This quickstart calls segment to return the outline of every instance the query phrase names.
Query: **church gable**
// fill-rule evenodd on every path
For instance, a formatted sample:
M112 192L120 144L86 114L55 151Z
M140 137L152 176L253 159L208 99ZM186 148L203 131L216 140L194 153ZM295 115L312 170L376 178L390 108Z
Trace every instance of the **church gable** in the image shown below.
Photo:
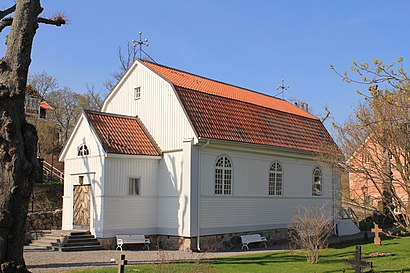
M62 161L72 159L89 158L87 157L104 156L105 152L102 145L98 138L93 131L88 122L84 114L82 114L79 119L72 133L60 155L59 160Z

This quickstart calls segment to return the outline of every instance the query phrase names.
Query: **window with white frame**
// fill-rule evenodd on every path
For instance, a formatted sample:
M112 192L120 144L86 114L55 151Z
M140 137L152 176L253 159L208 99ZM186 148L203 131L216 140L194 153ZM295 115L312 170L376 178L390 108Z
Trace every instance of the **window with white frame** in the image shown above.
M89 155L89 151L87 146L84 144L83 144L79 146L77 150L78 151L77 155L80 156L85 156Z
M282 166L279 162L275 161L270 165L269 174L269 192L268 192L270 196L278 196L282 195L283 177L283 170Z
M220 156L219 158L218 156L215 166L215 195L231 195L232 193L232 164L230 159L226 156Z
M318 167L316 167L313 171L312 191L312 196L322 196L322 172L320 168Z
M134 99L136 100L140 99L141 95L141 87L135 87L134 90Z
M141 179L139 178L129 178L129 195L140 195L140 183Z

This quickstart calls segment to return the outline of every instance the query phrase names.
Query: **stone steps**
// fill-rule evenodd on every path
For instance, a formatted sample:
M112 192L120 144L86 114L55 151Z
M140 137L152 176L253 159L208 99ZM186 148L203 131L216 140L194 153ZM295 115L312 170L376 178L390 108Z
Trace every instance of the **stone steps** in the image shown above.
M88 231L73 231L61 242L61 238L51 244L51 249L58 251L64 251L62 252L71 251L80 251L99 250L103 249L99 241Z
M98 240L88 231L80 230L82 231L76 230L71 231L63 230L43 230L41 231L37 231L33 233L33 237L36 238L30 245L32 246L50 249L58 251L77 251L94 250L98 250L102 249L102 247ZM62 243L62 236L68 236Z
M59 240L62 235L70 231L62 230L38 230L31 233L31 234L34 239L32 241L31 246L41 247L48 248L46 247L51 247L51 243L56 242Z

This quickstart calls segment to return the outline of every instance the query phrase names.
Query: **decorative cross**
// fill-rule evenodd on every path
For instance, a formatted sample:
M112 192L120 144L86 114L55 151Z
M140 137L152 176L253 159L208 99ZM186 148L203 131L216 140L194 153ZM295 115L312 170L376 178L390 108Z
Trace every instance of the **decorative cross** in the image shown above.
M375 233L374 242L374 244L379 246L380 244L381 246L381 238L379 237L379 233L382 232L382 228L381 230L375 222L373 230L372 228L371 231L371 232Z
M148 39L143 40L142 37L142 33L140 30L139 35L139 41L135 40L132 40L133 44L134 47L139 46L140 59L141 59L143 50L142 51L142 46L144 45L148 47L149 43L148 45Z
M350 260L345 261L352 266L355 271L355 273L361 273L362 268L364 268L369 267L373 269L373 265L372 262L367 262L362 260L361 253L361 247L360 245L356 245L355 250L355 258Z
M126 261L125 256L126 255L122 254L121 253L119 261L118 259L117 261L118 269L118 273L124 273L125 271L125 265L127 265L127 259Z
M281 94L282 94L282 99L284 99L284 91L288 90L290 87L289 85L285 86L284 83L284 79L282 79L282 83L275 89L278 90L282 90L277 94L274 96L276 97Z

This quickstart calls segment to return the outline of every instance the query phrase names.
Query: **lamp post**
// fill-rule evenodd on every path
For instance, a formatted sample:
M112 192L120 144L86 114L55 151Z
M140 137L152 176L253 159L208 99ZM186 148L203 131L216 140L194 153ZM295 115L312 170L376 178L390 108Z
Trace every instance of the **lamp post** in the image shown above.
M365 185L364 184L361 188L363 195L363 201L364 219L364 239L366 243L368 241L367 226L367 207L366 209L367 201L367 193L368 187Z

